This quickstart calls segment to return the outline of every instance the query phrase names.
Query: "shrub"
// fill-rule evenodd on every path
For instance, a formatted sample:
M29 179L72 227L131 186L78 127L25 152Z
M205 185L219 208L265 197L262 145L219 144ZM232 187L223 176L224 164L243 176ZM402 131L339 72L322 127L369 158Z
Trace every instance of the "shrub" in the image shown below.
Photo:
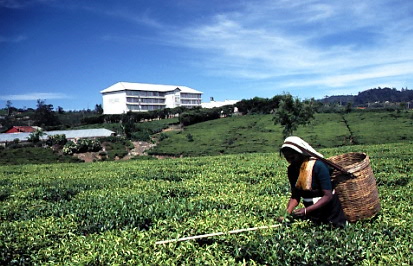
M64 153L69 155L75 153L94 152L98 151L101 149L101 145L99 141L100 140L92 139L79 139L76 143L72 141L69 141L64 145L63 150Z
M161 141L168 138L168 135L164 133L161 133L159 136L159 141Z
M220 118L220 114L221 109L217 108L212 108L214 109L198 109L192 110L185 112L180 115L180 123L185 126L186 126L202 122Z
M139 131L131 133L131 138L132 140L149 141L151 138L150 133L147 131Z
M66 135L64 134L57 134L55 135L48 135L48 140L47 138L46 143L48 146L59 145L65 145L67 142Z
M77 152L77 146L73 141L69 141L64 145L63 149L63 153L65 154L72 155L72 154Z
M195 141L194 140L192 134L188 133L186 136L188 141L191 142Z
M35 143L40 142L40 138L45 134L42 130L36 130L36 131L29 134L28 141L31 142Z

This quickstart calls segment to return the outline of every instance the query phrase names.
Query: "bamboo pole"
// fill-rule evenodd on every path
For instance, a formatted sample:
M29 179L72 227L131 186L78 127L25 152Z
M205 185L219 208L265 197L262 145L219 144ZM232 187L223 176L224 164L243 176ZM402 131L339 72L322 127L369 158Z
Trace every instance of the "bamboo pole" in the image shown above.
M275 228L281 226L281 224L275 224L277 225L264 226L254 227L250 228L238 229L225 232L219 232L206 234L193 236L179 238L177 239L164 240L155 242L156 245L171 243L176 242L180 242L190 240L198 239L216 236L234 234L245 232L254 231L258 230L265 229Z

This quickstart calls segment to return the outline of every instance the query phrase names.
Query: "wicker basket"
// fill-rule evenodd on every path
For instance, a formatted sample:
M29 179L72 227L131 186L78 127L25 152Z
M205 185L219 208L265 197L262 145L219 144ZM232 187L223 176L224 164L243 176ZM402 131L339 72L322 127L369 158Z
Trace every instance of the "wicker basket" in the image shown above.
M332 180L335 185L335 189L342 206L344 212L349 222L353 222L373 217L381 210L378 192L374 175L370 165L369 157L364 153L347 153L328 158L328 160L342 167L347 173L338 170L334 170L332 176Z

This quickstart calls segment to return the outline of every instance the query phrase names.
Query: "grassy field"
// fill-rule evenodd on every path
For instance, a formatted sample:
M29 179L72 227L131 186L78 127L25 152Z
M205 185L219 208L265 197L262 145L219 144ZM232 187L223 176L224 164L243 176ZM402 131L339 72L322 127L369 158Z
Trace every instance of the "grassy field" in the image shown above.
M21 148L4 149L0 149L0 165L9 165L30 164L55 163L69 162L76 163L81 162L74 157L62 155L58 154L49 148L35 147L19 147Z
M178 156L196 156L264 152L277 152L283 140L281 126L275 125L272 120L273 115L247 115L220 119L197 124L186 127L183 131L167 132L166 137L150 153L155 154ZM364 145L405 141L413 139L413 112L353 112L345 115L334 113L324 113L316 114L314 119L309 125L300 127L294 134L303 138L317 148L336 147L353 144L364 144Z
M371 165L376 176L382 208L378 216L374 220L352 223L344 229L334 229L327 225L316 226L307 221L287 221L279 224L277 217L282 216L289 196L289 186L286 177L286 162L276 153L261 153L196 157L177 159L138 161L99 162L91 164L53 164L9 166L0 166L0 264L5 265L121 265L192 265L196 264L229 265L412 265L413 231L411 224L413 219L412 168L413 142L406 141L402 143L373 145L360 145L321 149L326 157L348 152L365 152L371 157ZM175 238L266 225L279 225L276 228L162 245L155 245L156 241Z

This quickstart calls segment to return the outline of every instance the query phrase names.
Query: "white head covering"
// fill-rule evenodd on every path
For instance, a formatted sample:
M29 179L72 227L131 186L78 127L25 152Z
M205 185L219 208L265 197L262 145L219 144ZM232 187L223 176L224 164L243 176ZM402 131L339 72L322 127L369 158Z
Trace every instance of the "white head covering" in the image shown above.
M281 149L285 147L291 148L301 154L310 155L305 152L303 152L300 148L296 147L298 146L315 154L322 158L324 157L323 155L319 153L314 149L306 142L300 138L295 136L289 136L291 137L287 137L284 141L284 143L281 147ZM293 143L294 144L289 144L289 143Z

